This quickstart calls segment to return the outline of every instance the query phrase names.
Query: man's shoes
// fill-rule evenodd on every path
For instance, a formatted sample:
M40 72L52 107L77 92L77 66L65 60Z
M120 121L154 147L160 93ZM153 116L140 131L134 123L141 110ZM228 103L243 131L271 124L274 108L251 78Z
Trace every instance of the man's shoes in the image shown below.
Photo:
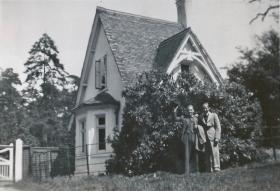
M222 171L218 168L214 169L214 172L217 172Z

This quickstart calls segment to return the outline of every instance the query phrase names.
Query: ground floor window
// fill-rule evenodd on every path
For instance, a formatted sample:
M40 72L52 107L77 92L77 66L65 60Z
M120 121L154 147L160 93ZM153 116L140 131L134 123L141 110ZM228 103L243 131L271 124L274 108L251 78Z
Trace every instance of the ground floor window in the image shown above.
M81 132L80 130L81 138L81 150L84 154L86 147L86 139L85 141L86 136L85 123L85 121L82 121L80 122L81 126Z
M99 129L99 150L106 150L105 135L105 128L101 128L103 129Z
M102 116L98 116L97 118L97 122L98 138L98 150L106 150L106 122L105 117L103 114Z

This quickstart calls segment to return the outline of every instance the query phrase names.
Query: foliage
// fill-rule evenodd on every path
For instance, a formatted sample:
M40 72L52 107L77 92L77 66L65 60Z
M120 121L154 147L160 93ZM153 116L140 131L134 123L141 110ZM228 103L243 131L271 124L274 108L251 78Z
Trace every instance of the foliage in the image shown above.
M1 77L0 82L0 122L1 120L0 127L0 135L1 133L0 142L2 144L8 144L15 141L15 138L19 138L23 139L25 143L36 143L37 139L29 134L29 130L23 125L26 117L25 113L25 109L22 105L23 101L22 97L20 93L15 86L21 85L21 81L18 77L18 74L14 72L12 68L8 68L0 74Z
M74 100L77 88L74 92L70 89L66 89L60 90L54 86L50 84L44 84L48 86L43 89L49 92L44 95L48 95L46 96L37 97L33 101L27 104L26 107L28 117L25 121L25 126L30 126L31 134L38 138L41 146L62 146L68 144L73 141L73 137L71 138L67 137L69 133L67 128L69 120L71 116L71 110L75 104Z
M60 147L58 153L56 154L58 154L56 158L52 164L51 175L53 177L58 176L73 175L75 170L75 166L74 162L75 160L75 156L74 149L72 149L69 147Z
M30 56L25 64L27 77L26 80L27 86L21 87L21 82L16 74L11 67L0 73L0 122L0 135L1 133L0 144L7 144L12 142L17 138L22 138L25 144L30 144L40 146L53 146L74 145L74 131L68 132L67 126L71 115L71 110L74 106L77 89L79 82L79 78L74 75L68 75L58 58L58 51L53 40L45 33L32 47L30 51ZM19 88L23 88L22 92L18 91Z
M267 126L275 126L280 125L280 114L279 110L280 106L280 78L279 45L279 33L272 30L265 33L260 37L258 39L258 43L256 47L252 49L245 49L241 50L241 60L231 68L228 72L229 80L242 84L252 92L252 94L260 100L261 105L263 112L263 116ZM277 129L274 129L275 131L271 133L273 134L277 133ZM266 130L264 134L270 134ZM280 133L280 129L278 127L278 133Z
M27 75L26 82L28 82L30 86L34 88L34 86L48 83L58 85L63 86L65 82L65 78L68 74L64 71L64 66L57 57L59 52L56 47L54 42L45 32L40 39L34 43L30 51L29 52L30 56L24 65L26 68L25 72Z
M260 117L261 111L258 102L253 98L249 94L242 85L235 83L227 83L219 88L212 84L203 84L190 74L184 74L178 78L176 82L168 75L155 72L151 72L142 74L135 86L127 88L124 93L126 100L126 106L124 110L123 121L123 126L120 132L116 132L114 138L111 140L114 151L114 155L111 159L107 161L107 171L110 173L121 173L129 175L141 174L158 170L164 170L178 172L183 169L184 159L182 155L182 144L179 138L184 125L183 120L175 121L173 111L178 104L182 115L186 114L186 109L188 104L193 104L195 108L199 111L203 102L208 101L215 112L219 115L222 126L221 159L223 167L242 164L256 159L256 149L254 139L257 134L261 122Z
M30 127L31 134L38 138L41 146L55 146L67 144L70 140L68 136L67 128L71 113L71 109L74 103L74 99L77 91L77 85L79 78L73 75L69 75L64 69L64 65L60 61L58 57L58 50L54 42L47 34L44 34L37 42L36 41L29 52L30 56L25 64L26 69L25 72L27 75L26 82L29 85L23 90L26 101L26 106L28 118L25 122L26 126Z

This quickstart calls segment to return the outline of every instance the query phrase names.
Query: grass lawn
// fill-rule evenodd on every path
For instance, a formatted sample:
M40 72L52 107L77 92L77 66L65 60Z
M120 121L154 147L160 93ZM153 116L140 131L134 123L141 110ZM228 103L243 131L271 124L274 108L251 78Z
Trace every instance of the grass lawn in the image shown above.
M253 191L280 190L280 162L276 163L272 163L263 165L254 165L247 167L242 167L229 169L216 173L209 173L193 174L189 176L183 175L172 174L164 172L133 177L130 178L118 175L112 176L98 176L73 177L70 179L67 177L58 177L41 184L26 180L15 184L15 187L27 191L103 191L170 191L184 191L188 190L211 191L240 191L238 190Z

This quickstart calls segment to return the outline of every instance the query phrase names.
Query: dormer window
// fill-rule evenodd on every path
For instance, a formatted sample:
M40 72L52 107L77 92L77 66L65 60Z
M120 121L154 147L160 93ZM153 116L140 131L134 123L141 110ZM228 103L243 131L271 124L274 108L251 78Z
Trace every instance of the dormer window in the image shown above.
M106 88L107 86L107 55L105 55L105 56L98 60L96 60L95 65L95 83L96 89L100 89L101 90Z
M186 62L182 62L181 65L181 71L185 73L189 73L190 71L190 65Z

